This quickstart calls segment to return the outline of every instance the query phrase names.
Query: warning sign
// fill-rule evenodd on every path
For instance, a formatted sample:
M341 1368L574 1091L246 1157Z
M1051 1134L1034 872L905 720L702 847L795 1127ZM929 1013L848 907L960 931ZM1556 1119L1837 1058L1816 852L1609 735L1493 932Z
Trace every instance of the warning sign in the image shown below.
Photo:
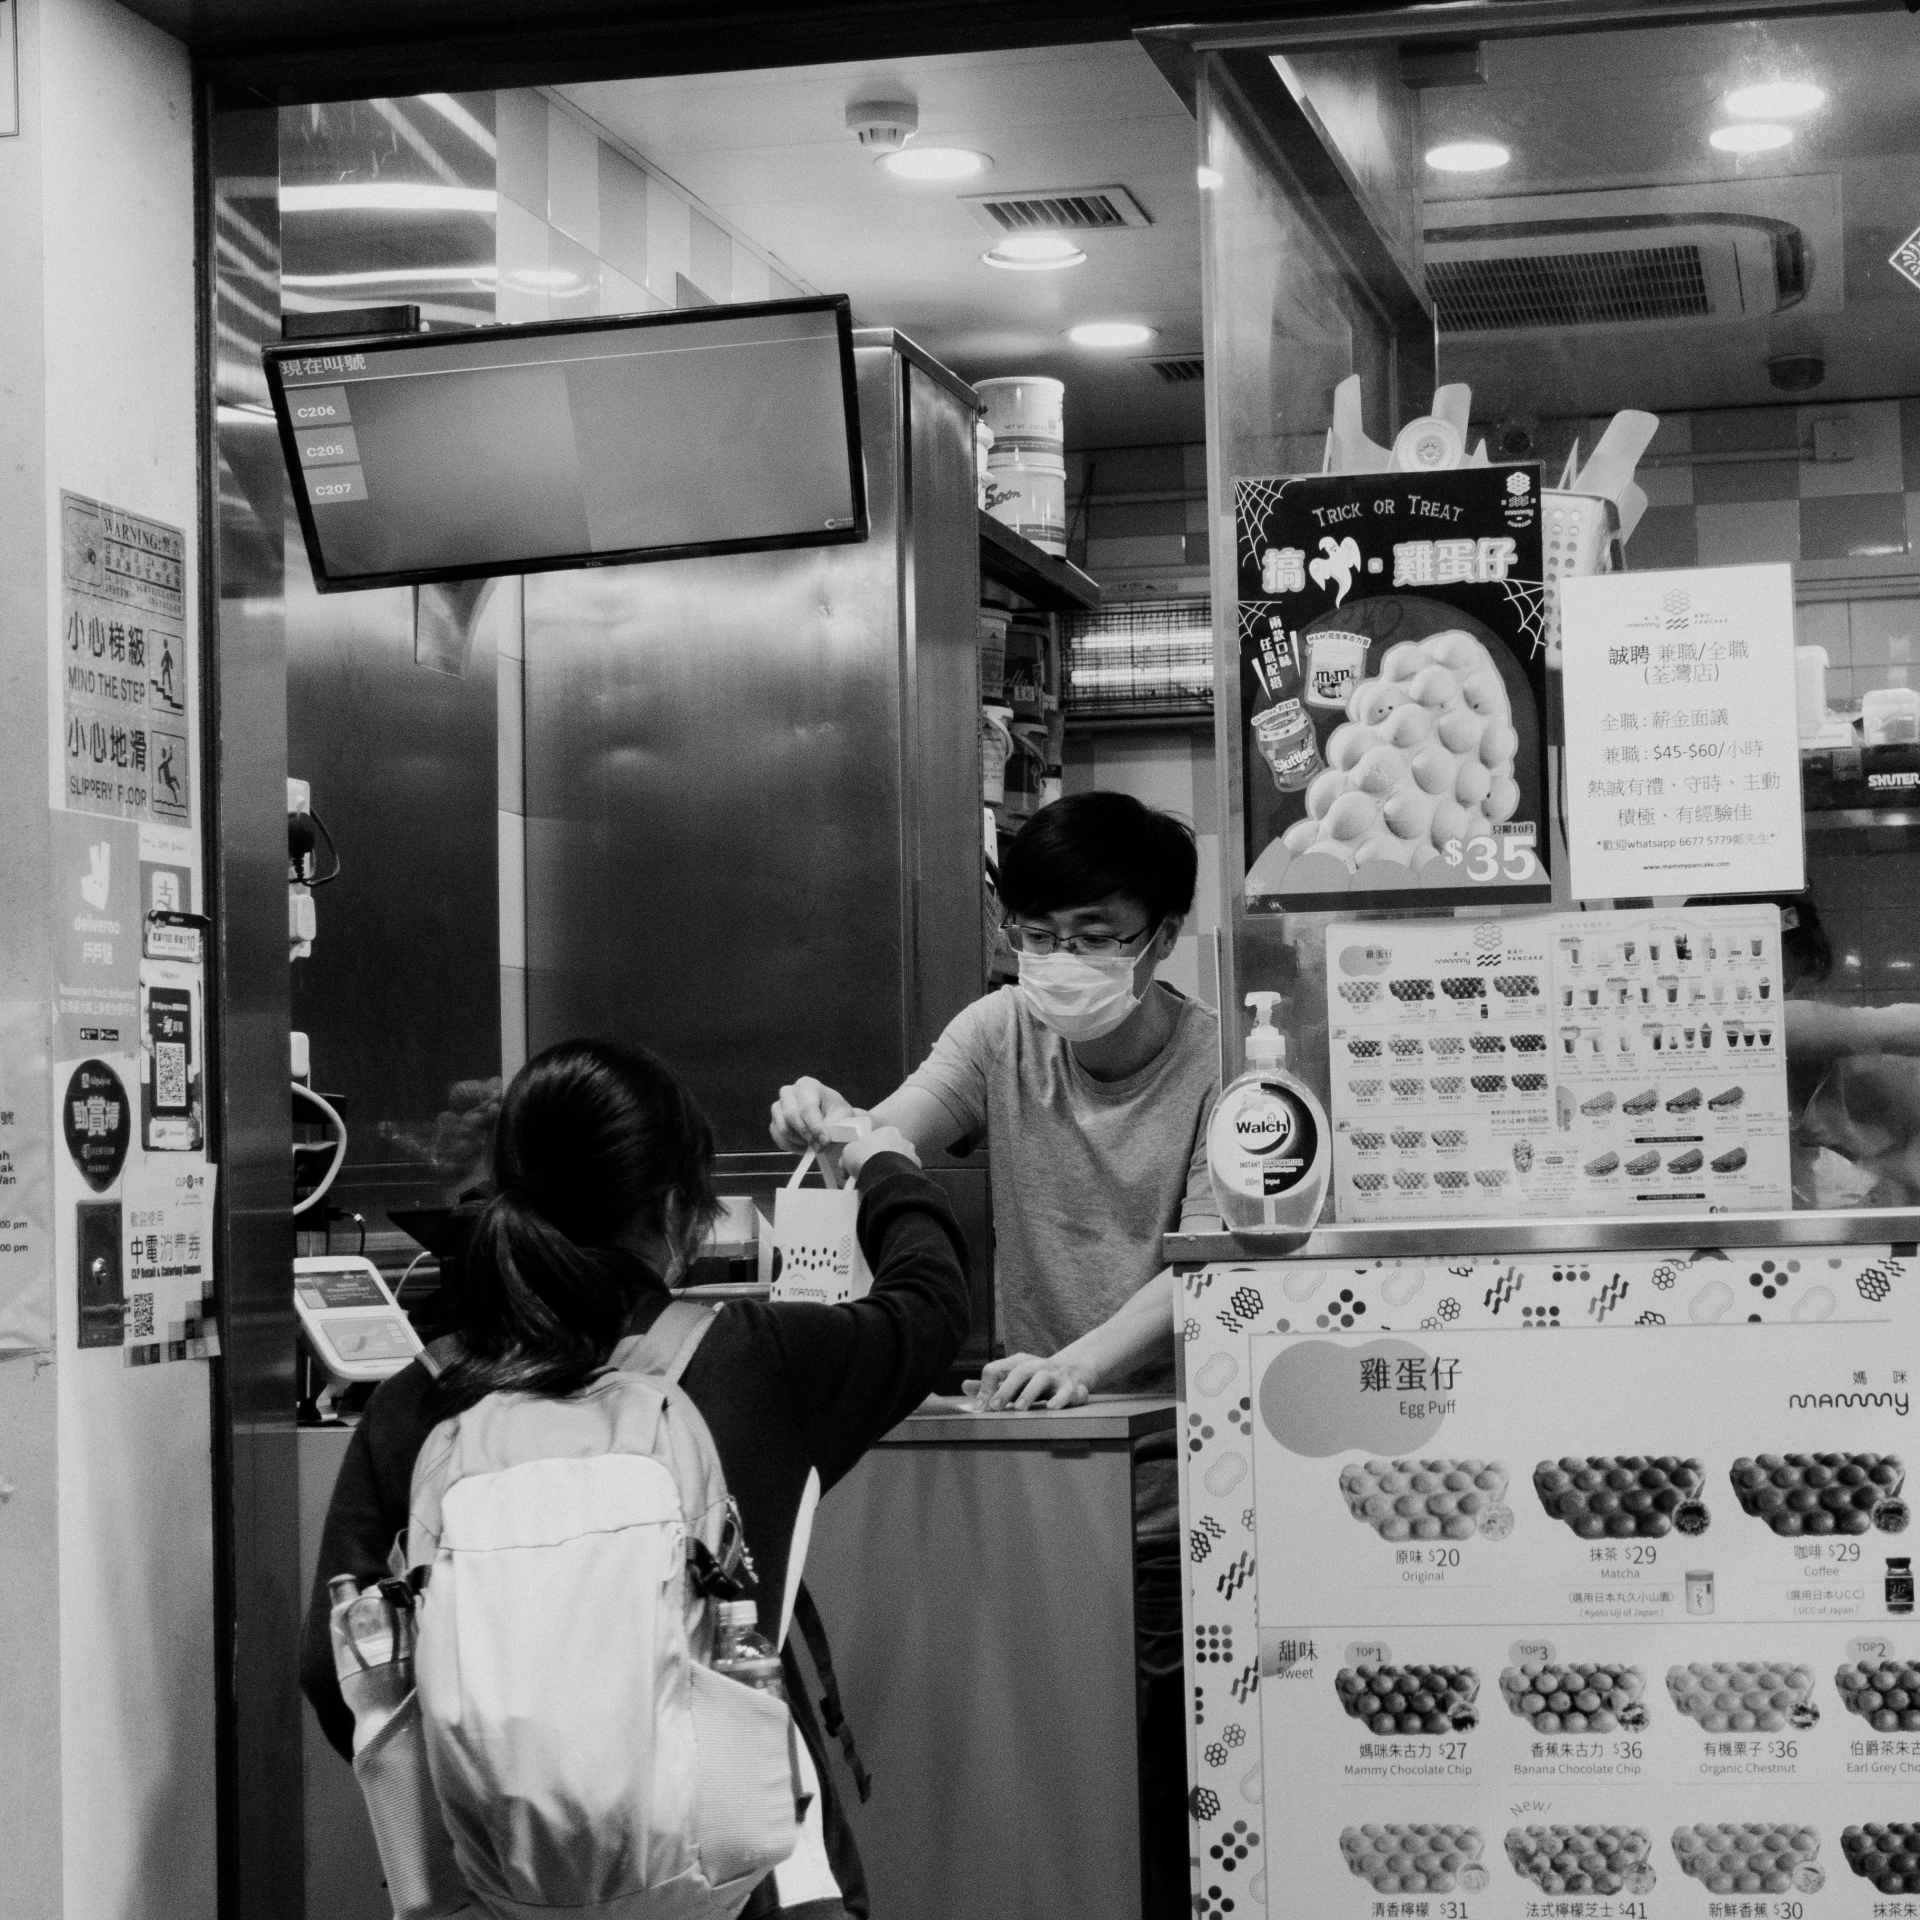
M62 624L57 672L61 691L62 768L58 804L68 810L188 824L192 816L190 736L191 656L185 637L186 546L183 531L102 503L62 492Z

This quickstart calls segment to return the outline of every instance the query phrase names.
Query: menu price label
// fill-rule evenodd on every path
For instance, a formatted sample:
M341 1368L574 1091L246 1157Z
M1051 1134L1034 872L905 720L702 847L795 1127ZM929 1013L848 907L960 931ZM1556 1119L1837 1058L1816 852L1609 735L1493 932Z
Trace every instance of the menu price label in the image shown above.
M1561 584L1566 710L1584 717L1566 736L1567 833L1572 891L1577 898L1801 891L1805 884L1794 660L1792 569L1785 564L1572 577Z

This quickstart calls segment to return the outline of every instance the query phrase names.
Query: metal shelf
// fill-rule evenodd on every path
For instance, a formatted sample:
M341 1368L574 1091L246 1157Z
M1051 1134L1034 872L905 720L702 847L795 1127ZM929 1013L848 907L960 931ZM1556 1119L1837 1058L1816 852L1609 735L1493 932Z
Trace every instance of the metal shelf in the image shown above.
M1169 1234L1162 1241L1163 1259L1174 1265L1243 1260L1430 1258L1487 1254L1527 1255L1684 1249L1889 1244L1912 1251L1920 1239L1920 1210L1874 1209L1616 1219L1502 1220L1329 1227L1274 1233Z
M1008 587L1041 611L1066 612L1098 607L1102 597L1101 588L1080 569L1064 559L1048 554L983 511L978 509L981 573Z

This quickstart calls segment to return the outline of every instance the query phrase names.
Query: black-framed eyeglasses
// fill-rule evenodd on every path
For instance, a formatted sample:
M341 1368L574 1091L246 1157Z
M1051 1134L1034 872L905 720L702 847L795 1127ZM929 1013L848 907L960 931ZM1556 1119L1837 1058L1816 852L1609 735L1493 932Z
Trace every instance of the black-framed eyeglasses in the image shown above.
M1087 934L1057 935L1050 929L1009 921L1003 927L1014 952L1047 956L1062 951L1085 957L1113 957L1123 954L1157 930L1158 922L1152 922L1129 934Z

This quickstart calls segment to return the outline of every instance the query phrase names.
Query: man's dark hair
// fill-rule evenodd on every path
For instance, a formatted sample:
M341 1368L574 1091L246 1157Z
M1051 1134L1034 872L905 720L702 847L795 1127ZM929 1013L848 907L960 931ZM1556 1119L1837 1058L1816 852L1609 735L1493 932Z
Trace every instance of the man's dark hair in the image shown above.
M1194 833L1187 824L1124 793L1101 791L1066 796L1039 811L1022 828L1002 859L1000 892L1006 908L1015 915L1043 915L1087 906L1118 893L1138 901L1155 922L1191 912L1198 870Z

